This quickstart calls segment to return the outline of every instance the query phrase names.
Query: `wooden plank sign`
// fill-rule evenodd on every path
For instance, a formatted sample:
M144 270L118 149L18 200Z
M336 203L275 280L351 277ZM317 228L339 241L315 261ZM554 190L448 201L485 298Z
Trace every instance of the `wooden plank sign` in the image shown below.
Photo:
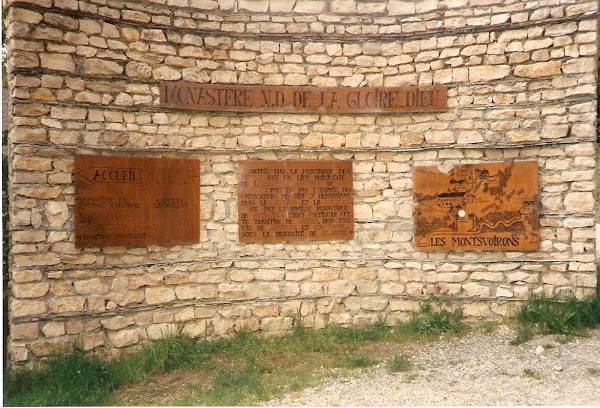
M75 192L75 247L92 247L125 246L157 244L163 245L199 242L199 198L200 170L199 161L155 158L95 156L91 155L75 155L74 168Z
M352 162L333 160L290 160L280 161L252 160L238 162L238 222L240 242L318 241L337 240L352 240L354 235Z
M346 87L317 87L221 85L178 82L160 82L159 86L161 107L207 111L287 113L293 112L314 113L386 113L409 112L441 112L447 110L447 88L443 86L409 87L366 87L362 88Z
M414 235L415 246L420 249L431 250L485 250L508 251L533 251L539 249L539 220L538 165L536 161L473 164L456 166L447 173L441 172L436 166L415 167L414 172L415 228Z

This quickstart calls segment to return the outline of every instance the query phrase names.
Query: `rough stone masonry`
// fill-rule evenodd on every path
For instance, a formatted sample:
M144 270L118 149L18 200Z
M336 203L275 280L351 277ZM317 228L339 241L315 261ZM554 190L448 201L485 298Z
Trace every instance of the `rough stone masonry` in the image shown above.
M221 337L244 329L276 334L289 330L298 316L306 327L365 324L385 315L390 323L404 318L429 296L449 301L470 317L494 318L511 312L511 307L534 293L552 295L570 292L582 299L595 292L594 176L595 162L597 0L5 0L11 120L9 134L10 259L9 354L13 362L33 361L65 346L78 344L86 350L104 348L111 355L178 329L194 337ZM75 154L182 158L200 161L201 242L191 245L78 248L74 247L74 202L73 163ZM420 251L413 245L413 167L428 165L449 169L458 164L517 160L538 161L540 203L540 249L532 252ZM347 241L240 244L237 238L237 164L238 160L340 159L353 161L355 236ZM448 111L440 113L359 114L219 113L186 111L159 107L159 81L186 81L195 83L334 87L445 85L448 90Z

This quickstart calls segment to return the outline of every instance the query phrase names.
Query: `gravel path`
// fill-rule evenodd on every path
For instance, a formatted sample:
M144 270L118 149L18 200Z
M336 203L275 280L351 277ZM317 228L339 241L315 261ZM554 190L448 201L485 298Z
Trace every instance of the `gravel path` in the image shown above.
M600 405L600 328L589 331L589 337L569 339L568 343L562 344L560 336L538 336L526 343L514 347L509 343L515 337L514 332L505 325L490 333L473 332L462 337L436 341L429 345L411 350L398 350L410 357L411 368L406 372L388 374L384 364L365 370L357 370L355 376L325 380L317 386L268 402L267 406L425 406L460 405Z

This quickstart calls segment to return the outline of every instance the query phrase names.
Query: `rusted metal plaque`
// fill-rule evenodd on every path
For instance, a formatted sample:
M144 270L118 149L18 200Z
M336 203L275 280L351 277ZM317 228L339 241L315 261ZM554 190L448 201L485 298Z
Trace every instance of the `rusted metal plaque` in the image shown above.
M431 250L487 250L510 251L533 251L539 249L539 215L538 166L537 162L508 162L465 165L456 166L448 172L442 172L436 167L414 167L415 226L414 235L416 248Z
M439 112L447 110L447 90L446 86L408 87L327 87L323 88L317 87L220 85L179 82L160 82L160 106L182 109L239 112L293 112L316 113L385 113L408 112Z
M96 156L91 155L75 155L74 166L75 194L75 247L133 246L138 245L159 244L163 245L199 242L199 199L200 169L198 161L155 158Z
M271 161L253 160L238 162L238 221L240 242L316 241L337 240L352 240L354 235L352 162L332 160L297 160Z

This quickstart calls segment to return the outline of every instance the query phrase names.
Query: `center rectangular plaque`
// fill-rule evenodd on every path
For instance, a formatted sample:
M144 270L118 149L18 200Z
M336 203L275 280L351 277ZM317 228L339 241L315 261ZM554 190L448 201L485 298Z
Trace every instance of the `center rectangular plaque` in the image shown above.
M335 160L297 160L275 161L252 160L238 162L238 210L239 242L315 241L338 240L351 240L354 236L352 162Z
M75 155L74 166L75 194L75 247L97 247L160 244L166 245L199 242L199 196L200 170L199 161L155 158L94 156L90 155Z

